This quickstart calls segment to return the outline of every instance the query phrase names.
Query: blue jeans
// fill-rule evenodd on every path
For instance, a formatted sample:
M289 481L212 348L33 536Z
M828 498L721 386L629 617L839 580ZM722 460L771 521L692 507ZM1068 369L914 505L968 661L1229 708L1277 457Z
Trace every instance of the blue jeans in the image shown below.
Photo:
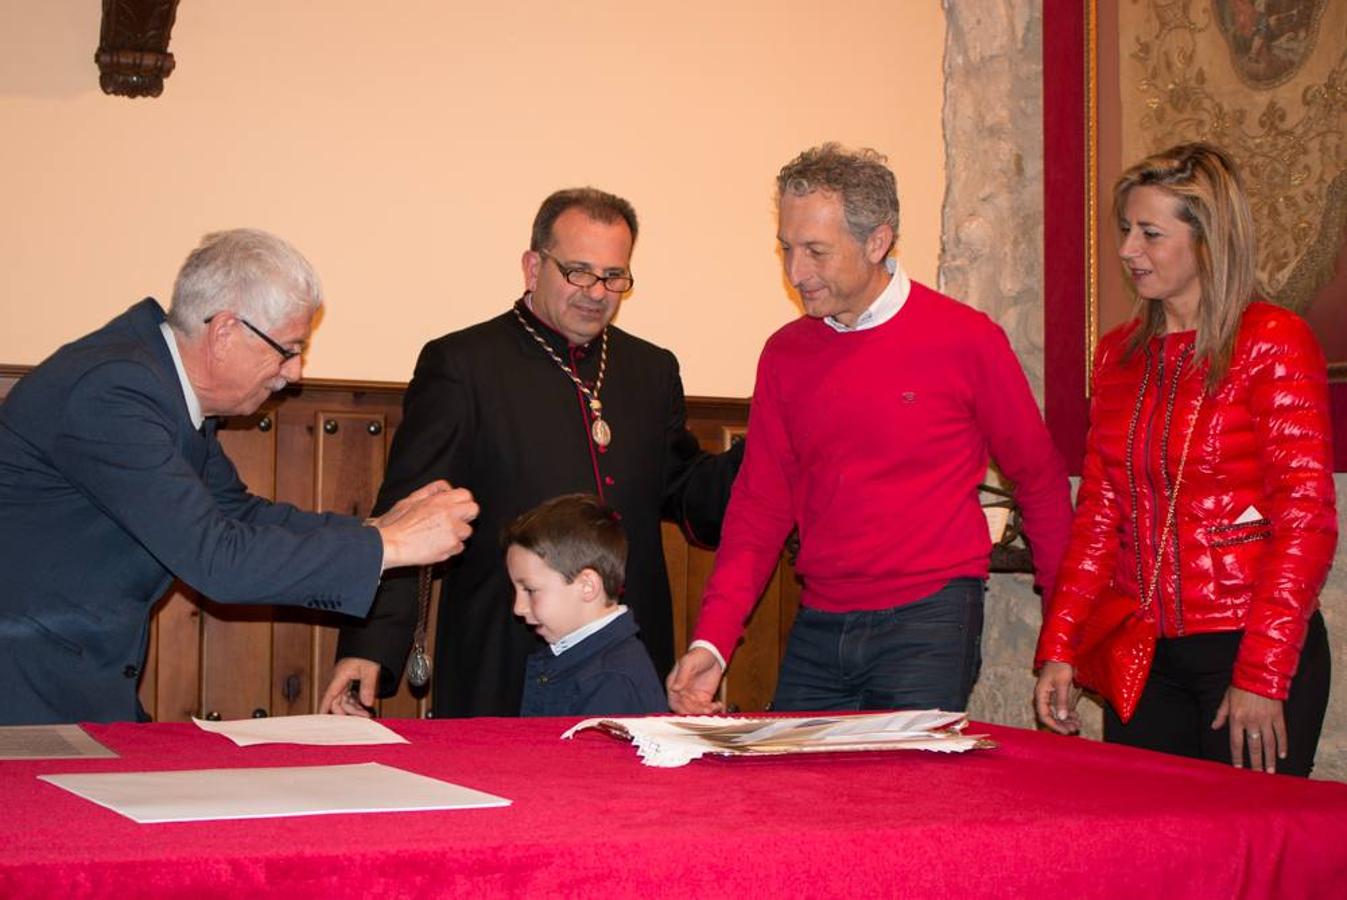
M932 595L909 604L882 610L832 613L801 607L792 627L772 707L778 711L802 711L939 708L948 711L963 711L980 670L985 582L977 578L956 578Z

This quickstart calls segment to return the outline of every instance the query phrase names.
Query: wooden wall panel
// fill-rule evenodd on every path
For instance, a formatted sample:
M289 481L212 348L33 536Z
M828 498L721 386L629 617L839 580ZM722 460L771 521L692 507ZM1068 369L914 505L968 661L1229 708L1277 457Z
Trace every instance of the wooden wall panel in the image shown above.
M783 556L746 624L743 639L731 659L721 687L721 698L729 712L751 712L767 710L773 696L786 638L798 607L799 584L788 560ZM665 540L666 558L671 568L686 568L670 575L671 584L676 582L680 589L674 591L676 648L679 655L685 651L700 611L702 593L714 563L714 552L688 546L676 528L666 526ZM716 450L727 450L733 441L741 440L746 431L748 410L747 400L693 397L688 400L689 427L705 448Z
M798 603L798 583L788 561L784 557L771 577L745 627L744 637L733 656L721 686L721 697L728 711L750 712L767 710L773 695L786 634L791 626ZM676 652L680 655L685 652L700 611L702 594L714 562L714 552L688 546L678 531L670 526L666 536L666 558L671 566L686 566L676 578L671 573L671 582L678 581L683 587L683 591L674 593ZM676 551L668 554L667 549L672 542Z
M330 655L322 656L317 645L320 628L309 621L297 621L286 611L278 610L271 632L271 654L270 707L272 715L289 715L308 714L316 711L321 690L331 672L332 662ZM318 672L320 661L326 661L325 670Z
M208 718L234 719L271 714L271 668L272 608L264 606L224 605L202 600L201 631L201 707ZM227 420L219 433L221 444L233 462L242 481L254 495L274 498L276 491L276 432L270 423L272 412L264 414Z
M229 418L223 421L218 436L222 446L237 470L239 476L250 492L258 496L274 498L276 494L276 432L271 423L274 412L270 408L265 412L250 417Z
M334 629L319 624L324 618L311 611L293 608L277 609L271 644L272 656L271 704L274 715L314 713L331 672L333 647L329 647L326 656L322 651L322 635ZM315 429L312 408L317 402L307 390L285 396L283 405L273 400L272 420L276 433L276 462L277 484L274 499L306 509L318 508L315 490Z
M676 525L666 522L661 525L661 535L667 570L671 597L676 598L688 597L690 591L688 562L691 549ZM673 629L675 648L685 648L690 642L690 633L695 624L695 617L689 617L686 606L679 610L680 603L674 601L675 613L673 619Z
M200 646L201 705L207 718L235 719L269 715L271 706L271 649L273 608L263 605L224 605L199 597L202 624Z
M401 386L351 385L330 386L315 381L286 394L274 413L277 436L277 499L319 511L367 516L374 502L385 464L390 437L400 419ZM343 617L319 612L289 608L277 610L271 637L271 704L274 715L315 712L323 689L331 678L336 646L336 631Z
M780 597L780 583L784 575L779 566L770 579L757 605L745 626L744 639L732 658L723 683L724 701L728 712L760 711L767 708L774 694L781 653L778 638L781 606Z
M374 504L386 461L386 448L383 436L386 425L385 416L364 411L350 411L336 408L335 404L315 411L313 425L317 448L314 460L316 509L321 512L333 512L363 518L369 515Z
M152 622L153 641L149 660L141 678L140 697L147 712L155 721L187 721L194 715L205 715L201 697L201 615L197 593L176 582L174 587L158 607Z
M147 638L147 648L145 661L142 667L138 687L138 698L141 706L150 719L156 719L157 705L158 655L157 649L158 635L160 626L156 615L150 620Z

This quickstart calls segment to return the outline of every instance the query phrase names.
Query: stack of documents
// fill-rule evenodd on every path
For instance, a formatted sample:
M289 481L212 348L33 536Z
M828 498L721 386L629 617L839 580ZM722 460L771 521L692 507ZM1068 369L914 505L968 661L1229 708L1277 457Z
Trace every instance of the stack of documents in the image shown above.
M968 720L965 713L950 713L937 710L918 710L855 715L769 718L708 717L593 718L581 722L562 735L565 740L584 729L598 729L633 742L644 764L659 767L678 767L709 753L730 756L876 750L928 750L947 753L991 748L996 745L984 735L965 735Z

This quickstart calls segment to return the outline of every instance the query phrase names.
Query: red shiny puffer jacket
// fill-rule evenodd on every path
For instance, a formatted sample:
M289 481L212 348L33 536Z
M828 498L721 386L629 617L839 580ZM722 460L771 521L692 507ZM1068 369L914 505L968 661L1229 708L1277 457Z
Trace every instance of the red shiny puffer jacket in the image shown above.
M1159 337L1128 359L1124 351L1135 322L1108 333L1099 344L1094 367L1090 433L1070 540L1039 639L1035 660L1071 662L1092 603L1108 588L1138 598L1138 585L1159 585L1144 614L1166 638L1202 632L1245 630L1233 672L1234 687L1283 700L1297 666L1306 628L1333 557L1337 534L1326 365L1315 338L1298 315L1257 301L1244 312L1228 375L1214 393L1200 400L1206 366L1193 364L1193 332ZM1189 428L1194 427L1157 582L1155 562Z

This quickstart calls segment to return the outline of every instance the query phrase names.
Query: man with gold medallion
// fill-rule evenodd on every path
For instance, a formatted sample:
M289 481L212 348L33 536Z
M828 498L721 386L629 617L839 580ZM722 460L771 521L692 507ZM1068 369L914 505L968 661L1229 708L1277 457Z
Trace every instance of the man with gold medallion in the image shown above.
M526 659L538 638L512 614L513 591L496 537L515 516L554 496L577 492L594 493L619 514L631 545L623 602L631 609L658 670L666 674L674 661L671 604L659 523L669 518L695 542L713 546L741 453L737 450L718 457L703 452L685 426L684 394L675 356L610 324L634 281L629 261L638 229L634 209L622 198L591 188L560 190L546 199L535 217L529 249L522 256L525 294L503 315L427 343L419 357L375 512L415 487L443 477L472 491L481 508L475 534L461 557L445 569L433 668L435 716L518 715ZM335 673L321 704L324 711L355 713L395 687L413 642L420 611L415 571L386 575L369 621L342 630ZM412 671L424 668L418 651L412 651ZM358 697L347 693L359 681Z

